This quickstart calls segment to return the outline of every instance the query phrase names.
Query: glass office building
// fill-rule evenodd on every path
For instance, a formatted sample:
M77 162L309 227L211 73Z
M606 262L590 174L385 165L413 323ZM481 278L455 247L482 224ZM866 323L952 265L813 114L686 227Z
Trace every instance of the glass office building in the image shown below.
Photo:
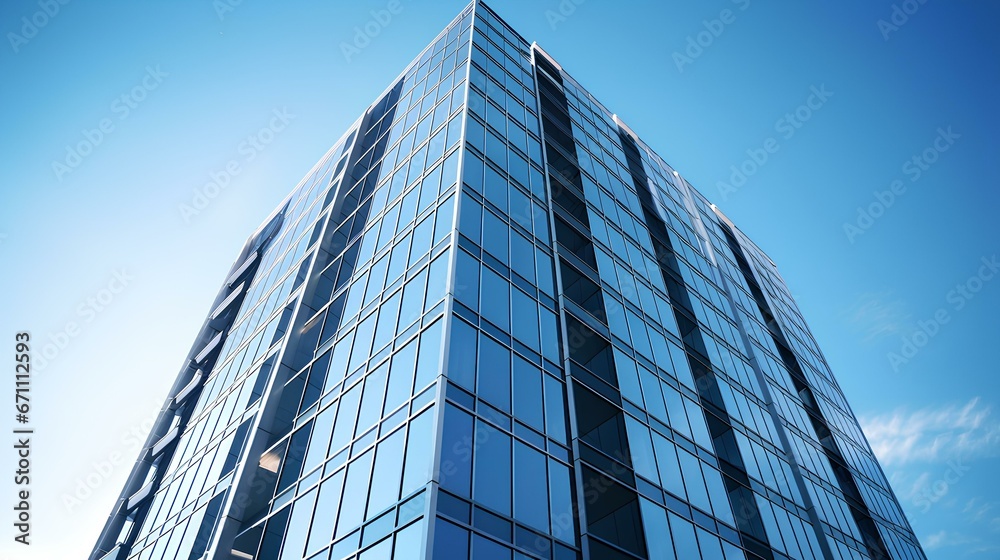
M307 559L603 560L610 559L922 559L926 558L813 337L770 258L538 46L527 43L484 4L471 4L411 63L249 239L233 265L90 559L272 560Z

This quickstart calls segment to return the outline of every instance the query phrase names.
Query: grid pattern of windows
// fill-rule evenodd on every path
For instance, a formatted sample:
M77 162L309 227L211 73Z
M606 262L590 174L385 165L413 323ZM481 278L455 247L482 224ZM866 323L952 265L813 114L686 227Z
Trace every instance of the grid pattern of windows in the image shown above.
M432 477L434 437L437 415L435 380L440 375L445 321L442 317L453 252L452 243L472 14L464 14L445 30L362 119L357 142L348 164L350 172L335 199L326 233L320 236L323 254L314 267L295 321L294 355L284 354L282 386L256 473L246 480L265 480L268 498L251 500L257 511L242 511L232 550L260 558L347 557L360 550L360 558L415 555L424 538L425 488Z
M473 31L465 141L450 335L444 424L440 447L440 472L434 557L451 558L576 558L576 528L570 446L551 234L535 87L528 44L484 7L478 5Z
M285 303L296 298L303 276L295 271L307 265L312 255L305 254L314 243L322 221L319 215L326 207L325 197L344 165L346 147L350 144L350 132L324 158L285 202L280 212L281 228L270 235L255 252L262 255L250 286L213 368L208 371L197 401L191 401L175 414L190 416L172 452L155 457L145 476L146 481L156 481L159 488L148 504L130 515L141 523L125 523L121 540L134 539L130 558L152 558L201 554L229 487L252 420L258 411L261 396L274 365L274 353L287 327L287 318L279 311Z
M243 247L93 554L92 560L310 559L621 560L925 559L923 553L802 315L769 257L541 49L528 43L484 4L476 0L434 39L309 173Z

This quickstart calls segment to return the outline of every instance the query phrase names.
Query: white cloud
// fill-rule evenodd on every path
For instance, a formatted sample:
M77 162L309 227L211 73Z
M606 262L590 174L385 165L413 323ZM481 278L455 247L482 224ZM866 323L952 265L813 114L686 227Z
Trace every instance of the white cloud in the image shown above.
M968 515L971 521L977 522L985 519L989 513L995 509L996 503L992 502L988 502L978 497L975 497L968 501L963 508L962 513Z
M864 334L864 341L868 342L886 336L899 335L912 329L912 316L905 303L895 298L891 292L865 293L860 295L852 307L846 312L847 318L858 330Z
M913 501L931 484L931 472L927 471L922 472L914 479L902 470L893 470L890 476L890 483L897 492L897 496L902 500L909 502Z
M865 417L858 419L875 453L883 465L888 466L920 462L935 462L996 455L1000 450L1000 422L991 415L991 407L981 403L979 398L974 398L964 405L948 405L938 408L928 408L912 411L901 409L891 413Z
M981 539L943 530L924 537L921 541L926 549L930 550L949 547L976 544L980 542Z

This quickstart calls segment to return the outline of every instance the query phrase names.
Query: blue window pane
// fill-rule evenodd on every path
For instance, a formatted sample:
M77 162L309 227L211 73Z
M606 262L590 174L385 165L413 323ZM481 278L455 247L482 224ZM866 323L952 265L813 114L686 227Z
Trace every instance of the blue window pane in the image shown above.
M373 451L369 450L355 460L348 466L339 520L337 526L336 538L340 538L359 526L362 522L368 493L373 456Z
M694 438L697 443L707 449L713 449L712 439L709 433L703 410L694 401L687 399L683 399Z
M616 276L614 263L611 257L604 251L599 248L595 250L595 256L597 261L599 274L600 278L617 291L621 291L618 282L617 276Z
M643 394L646 405L647 412L664 422L668 422L667 410L664 405L664 401L661 392L661 381L656 375L645 368L640 366L638 370L640 382L643 390Z
M502 136L506 136L506 123L505 114L502 108L504 101L502 97L504 91L497 89L491 89L487 92L490 98L502 107L492 104L487 104L487 123L498 131ZM498 59L503 60L503 56L497 52L495 54ZM502 79L503 75L501 72L497 77ZM486 140L489 144L489 139Z
M719 538L698 527L697 530L697 539L699 543L703 560L725 560L720 540ZM789 532L788 537L792 536ZM793 555L800 557L799 555Z
M551 516L552 534L565 542L573 543L576 534L575 523L575 512L571 496L571 477L569 467L549 457L548 461L549 471L549 496Z
M418 560L424 557L422 548L423 530L424 524L419 522L413 524L399 531L396 535L394 552L392 556L393 560Z
M439 476L441 487L464 497L470 496L472 470L473 416L448 403L445 408L441 449L441 464Z
M462 195L460 219L459 222L459 230L462 234L471 239L477 244L481 244L482 212L482 207L477 201L467 194L463 193Z
M742 549L730 543L723 541L722 543L724 548L726 560L746 560L746 555ZM813 548L814 554L817 557L821 555L818 546Z
M487 79L482 70L475 66L470 67L470 82L481 90L486 90ZM482 99L482 96L477 94L479 101L473 108L472 95L476 91L474 90L470 92L470 109L474 109L478 111L482 111L484 107L482 104L486 102ZM473 52L477 53L479 52L474 50ZM479 40L479 36L477 36L477 40Z
M319 493L306 550L307 555L322 548L332 540L337 514L340 508L341 493L345 470L342 469L333 476L322 483L319 488Z
M484 537L480 535L474 535L472 560L510 560L512 551L508 548Z
M280 558L282 560L298 559L302 558L305 541L313 515L316 491L312 490L297 500L293 505L290 522L286 531L283 549Z
M534 350L540 351L540 345L538 319L538 306L535 299L529 296L515 287L512 291L511 311L512 317L512 332L513 336Z
M644 425L630 416L625 415L626 427L633 466L638 474L654 482L659 480L656 467L655 458L648 428Z
M438 518L435 522L434 543L433 557L437 559L460 560L469 560L469 531L442 519Z
M687 496L677 458L676 445L654 431L652 434L654 446L660 478L661 486L668 491L681 498L686 500Z
M711 512L711 507L707 491L704 482L700 466L700 461L693 455L684 450L678 449L678 455L682 472L684 476L685 486L688 492L690 503L706 512Z
M369 358L377 313L372 313L361 322L356 330L355 341L348 368L348 372L352 372L364 363Z
M478 365L478 395L498 408L506 412L510 412L511 382L511 353L507 348L484 334L480 333L480 347Z
M452 195L437 209L435 226L432 245L436 245L441 240L452 231L456 196Z
M487 166L485 172L484 195L486 199L500 210L505 215L508 211L508 193L509 187L504 175L496 171L493 167ZM501 146L502 151L505 153L505 149Z
M420 196L417 213L420 214L430 206L437 197L439 192L442 166L437 166L423 180L420 187ZM445 131L442 131L439 136Z
M470 117L467 121L466 132L466 138L469 144L474 147L482 153L485 152L485 127L476 119ZM470 176L468 172L473 172L477 169L482 170L482 162L480 159L477 166L470 169L467 163L465 167L466 171L464 181L478 191L476 192L481 192L481 183L482 175L478 176L478 182L474 184L470 182L470 179L476 180L476 175ZM478 160L478 157L467 157L466 162L470 162L474 159Z
M546 245L550 243L548 220L548 215L546 210L534 202L533 205L533 234ZM536 172L532 167L533 177Z
M411 266L431 248L431 241L434 219L433 215L429 215L417 225L413 231L410 252L408 258L408 265Z
M406 496L431 480L431 471L433 462L434 418L434 408L425 411L411 421L408 430L406 451L405 468L402 487L402 496Z
M358 383L351 390L341 396L335 425L333 438L331 444L331 451L336 451L351 441L353 437L362 390L362 384Z
M395 236L395 230L400 210L400 204L397 203L384 214L380 228L378 240L376 247L376 253L382 250ZM373 296L369 293L367 297L366 302Z
M630 310L626 309L626 313L632 337L632 342L636 351L650 359L653 357L652 350L647 333L644 321L637 315Z
M566 428L564 400L562 383L556 379L547 375L544 376L545 382L545 401L546 431L547 435L556 441L562 443L566 443Z
M177 551L174 553L177 558L183 558L191 553L195 538L199 531L206 509L203 507L199 509L178 527L175 531L176 535L174 538L178 543ZM182 534L184 540L180 540Z
M476 434L474 468L474 499L486 506L505 515L511 515L511 437L481 421L476 422Z
M763 523L765 527L765 534L775 546L779 550L783 548L783 544L781 538L781 532L778 528L773 512L771 502L765 498L757 494L753 494L760 515L760 519Z
M373 425L381 417L388 374L388 365L384 362L378 369L366 377L355 436L359 435Z
M668 512L671 531L677 556L682 559L693 558L700 558L700 554L695 535L693 525L684 519L670 512Z
M541 147L540 143L532 137L529 137L529 155L533 162L539 165L541 165L542 160Z
M278 554L278 550L282 543L291 507L286 507L268 520L260 548L259 557L277 558ZM170 558L168 551L164 551L158 556L161 558ZM158 542L162 544L167 542L167 538L161 538Z
M515 273L526 279L531 283L535 283L534 246L528 239L515 231L512 230L510 240L510 264Z
M474 310L478 310L480 262L475 258L464 251L459 250L457 260L454 292L455 298Z
M482 245L484 249L502 262L507 263L509 246L508 237L508 232L509 228L507 223L490 211L485 211L483 218L483 240Z
M559 332L555 314L544 307L539 308L540 329L542 341L542 352L545 357L551 361L558 363L560 361L559 338Z
M392 539L386 539L363 552L358 558L358 560L391 560L392 543Z
M412 188L405 195L400 206L400 213L396 229L397 236L407 225L411 223L415 216L419 197L419 188Z
M388 286L395 282L406 269L406 262L409 257L411 234L406 234L399 239L389 254L389 267L386 271L386 280L385 284Z
M344 317L349 318L353 317L359 312L362 305L364 290L367 284L366 279L366 273L363 273L350 287L344 309Z
M507 166L506 155L507 150L504 141L500 137L493 133L488 131L486 138L486 152L487 159L491 161L501 169L506 170ZM487 177L487 191L490 189L489 180ZM502 208L506 211L506 203ZM506 189L506 183L503 188Z
M456 318L452 323L452 328L448 369L447 375L450 381L473 392L475 384L477 345L477 330L465 322Z
M519 420L543 433L544 431L544 419L542 377L542 373L537 367L518 356L514 356L513 369L513 408L514 414Z
M412 390L417 344L417 340L411 340L406 346L398 351L392 357L383 414L393 411L410 397Z
M336 414L336 406L331 406L327 408L316 417L308 449L305 458L303 472L307 473L310 471L327 457L327 449L330 439Z
M408 184L414 182L422 172L425 161L427 146L426 145L416 150L411 158L409 166L409 172L407 178ZM419 123L417 130L416 143L418 143L427 137L431 120L425 119ZM431 101L428 97L425 102Z
M528 163L526 159L514 152L509 152L509 173L512 178L522 184L527 185L529 181L528 172ZM520 132L519 127L511 126L511 129ZM516 138L512 141L517 142Z
M676 344L671 342L669 345L675 377L693 391L696 390L690 367L685 352Z
M415 389L420 389L432 382L440 372L440 357L442 320L438 320L420 335L420 345L416 375Z
M670 425L674 430L691 439L691 430L688 422L684 403L684 399L676 389L664 384L665 385L661 385L668 412L669 410Z
M440 301L444 296L449 284L450 260L450 248L443 252L433 260L429 269L427 295L424 307L425 312L428 311Z
M554 282L552 258L544 253L542 250L536 247L536 257L537 283L540 290L550 296L554 296Z
M461 131L463 119L458 116L454 116L449 122L447 127L448 133L448 137L447 146L450 147L459 141L461 135ZM453 92L453 96L452 101L453 105L453 109L457 108L462 102L465 94L463 87L456 87ZM456 79L458 79L459 74L455 73Z
M396 331L397 320L401 301L401 292L397 291L394 295L387 300L380 306L377 325L375 330L373 347L376 351L382 349L386 344L390 342Z
M202 511L202 517L200 522L192 521L189 533L193 535L193 539L188 560L201 558L208 546L211 534L217 525L221 508L226 494L221 493L216 495ZM194 531L197 526L198 530Z
M483 266L481 284L481 313L484 318L505 331L510 331L510 321L509 317L510 309L509 282L491 269Z
M367 518L372 518L390 505L396 502L399 496L399 490L403 465L404 430L397 430L394 434L383 440L377 445L373 473L373 480L378 482L372 486L369 500Z
M454 150L444 161L442 173L442 183L441 192L445 192L457 181L458 159L458 155L462 150ZM449 132L449 139L451 142L451 137ZM471 156L470 158L465 161L471 161Z
M511 220L530 232L532 228L532 211L533 207L528 197L523 192L516 188L510 188L510 206L509 213ZM512 162L513 158L522 159L516 156L512 156Z
M640 498L640 505L647 546L650 558L661 560L674 560L675 558L668 525L666 511L662 508L643 498Z
M389 185L389 188L385 196L387 200L391 200L400 194L405 186L407 167L404 166L394 174ZM400 159L405 159L405 151L404 156Z
M527 445L520 442L515 442L514 455L514 518L542 532L547 532L549 528L549 518L547 493L548 487L546 473L546 458L542 453Z
M650 332L654 356L654 362L660 367L668 371L672 369L670 365L670 358L668 346L665 337L661 334L651 330Z
M620 389L623 396L639 406L644 407L639 378L636 364L634 360L627 356L617 348L613 348L614 352L615 366Z

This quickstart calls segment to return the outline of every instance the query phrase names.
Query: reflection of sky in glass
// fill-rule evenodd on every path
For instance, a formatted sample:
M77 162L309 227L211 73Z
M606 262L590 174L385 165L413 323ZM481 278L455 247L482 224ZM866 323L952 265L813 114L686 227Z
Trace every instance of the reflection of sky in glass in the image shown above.
M885 41L877 22L891 17L892 5L859 5L835 12L812 6L772 8L736 3L710 8L584 4L561 20L545 12L559 7L523 2L497 8L524 36L539 43L729 216L777 262L855 412L880 434L918 442L910 455L893 454L885 470L930 556L959 557L968 550L995 546L986 474L995 471L992 400L997 391L983 352L996 328L997 289L989 282L959 311L945 298L954 286L971 278L994 252L996 191L985 187L992 171L984 165L997 122L995 73L984 71L999 49L984 25L996 20L995 8L926 4ZM421 47L462 8L460 3L405 8L348 64L341 49L382 5L267 6L244 3L220 19L208 4L162 7L70 3L26 42L1 53L15 87L3 91L8 116L0 225L7 331L30 329L50 364L36 374L36 428L54 443L36 448L37 477L57 482L38 490L35 506L37 540L27 558L88 551L125 478L150 422L152 400L160 403L248 232L252 231ZM953 319L895 374L886 356L942 307ZM673 59L726 6L736 19L680 73ZM843 230L899 178L908 188L853 244ZM724 197L717 186L773 136L781 147L742 187ZM915 183L903 164L933 145L939 126L962 135ZM811 87L825 85L834 95L786 140L776 122L808 100ZM51 165L99 129L104 118L114 125L82 163L59 181ZM115 101L141 84L149 65L168 75L126 114ZM5 31L18 33L37 6L4 4ZM943 495L931 489L949 474L949 460L967 460L970 468ZM113 300L90 304L122 269L134 278ZM922 451L927 433L960 433L936 455ZM294 116L279 133L259 135L282 108ZM105 460L115 467L85 492L77 488ZM228 173L230 182L216 193L205 184ZM921 429L894 430L893 419ZM202 207L186 219L180 205Z

